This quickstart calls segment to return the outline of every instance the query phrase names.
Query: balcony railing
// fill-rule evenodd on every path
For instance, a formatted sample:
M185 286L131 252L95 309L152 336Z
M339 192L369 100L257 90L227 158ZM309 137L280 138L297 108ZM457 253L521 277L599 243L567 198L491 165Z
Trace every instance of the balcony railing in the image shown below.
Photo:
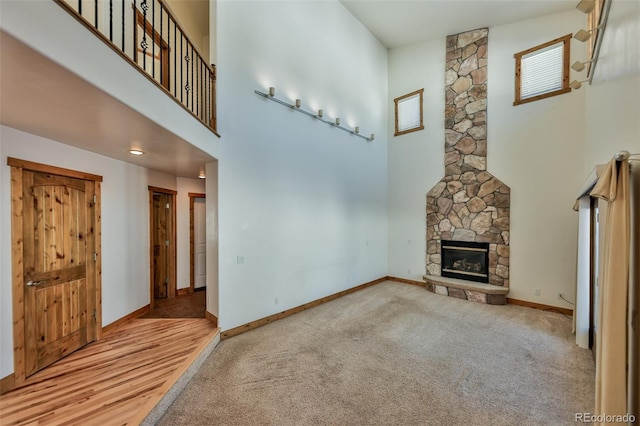
M210 129L216 132L216 67L208 62L183 30L162 0L54 0L91 30L123 57L134 65L146 76Z

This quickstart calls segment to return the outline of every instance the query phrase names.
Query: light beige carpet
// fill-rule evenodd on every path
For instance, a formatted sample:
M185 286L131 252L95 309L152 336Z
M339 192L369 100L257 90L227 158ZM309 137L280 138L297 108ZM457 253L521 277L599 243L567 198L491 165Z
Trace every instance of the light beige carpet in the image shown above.
M577 347L571 334L571 320L560 314L516 306L490 306L430 293L424 289L406 284L385 282L224 341L206 361L161 420L161 425L389 425L553 425L574 424L574 412L594 412L594 364L591 352Z

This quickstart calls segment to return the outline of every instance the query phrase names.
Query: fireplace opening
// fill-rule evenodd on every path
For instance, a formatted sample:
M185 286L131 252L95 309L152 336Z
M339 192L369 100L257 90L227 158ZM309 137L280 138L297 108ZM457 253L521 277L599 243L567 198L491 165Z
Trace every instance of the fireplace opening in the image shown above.
M441 262L441 276L446 277L455 278L484 283L489 283L488 268L488 260L489 244L485 243L443 240L441 241L441 253L442 257Z

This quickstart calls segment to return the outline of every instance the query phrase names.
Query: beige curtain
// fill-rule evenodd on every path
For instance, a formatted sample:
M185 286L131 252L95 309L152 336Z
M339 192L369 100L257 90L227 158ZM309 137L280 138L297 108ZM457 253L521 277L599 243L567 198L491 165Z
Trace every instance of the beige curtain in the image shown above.
M599 303L598 307L599 329L597 333L596 352L596 400L595 415L624 415L628 413L627 400L627 341L628 331L627 326L628 310L630 239L629 165L628 160L617 162L613 160L605 166L599 166L597 183L589 195L605 199L608 203L604 239L603 264L599 289Z

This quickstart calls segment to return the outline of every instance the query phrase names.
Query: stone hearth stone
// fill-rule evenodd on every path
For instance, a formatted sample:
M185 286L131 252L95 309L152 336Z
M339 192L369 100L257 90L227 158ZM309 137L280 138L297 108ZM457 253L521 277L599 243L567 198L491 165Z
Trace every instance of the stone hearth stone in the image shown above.
M451 287L449 288L448 289L448 294L449 296L467 300L467 297L465 291L461 289Z
M487 303L487 295L484 293L477 292L469 290L465 290L466 295L468 300L481 303Z
M505 280L505 287L494 285L474 282L452 278L444 277L433 275L425 275L426 289L431 292L467 300L496 305L502 305L506 304L506 296L509 291L508 284L508 280Z
M442 285L435 285L435 293L447 296L449 295L447 287Z

